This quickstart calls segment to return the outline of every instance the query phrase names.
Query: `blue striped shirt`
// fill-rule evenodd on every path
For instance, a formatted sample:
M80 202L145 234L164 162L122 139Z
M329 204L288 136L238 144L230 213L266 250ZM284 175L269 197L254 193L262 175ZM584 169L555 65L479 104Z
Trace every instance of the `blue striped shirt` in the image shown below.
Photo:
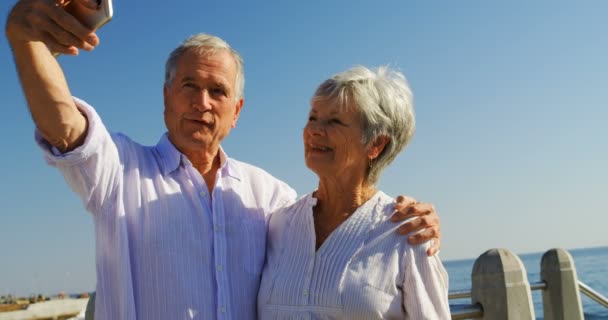
M313 212L317 200L310 195L272 214L269 223L267 254L258 300L258 314L261 319L450 319L448 296L448 275L437 256L428 257L426 253L429 243L412 247L395 230L400 226L388 220L394 211L394 200L380 191L353 213L349 218L333 231L317 251L316 246Z
M48 162L60 169L68 183L79 196L94 219L96 243L97 286L95 320L240 319L256 319L256 300L265 253L266 239L266 218L269 213L295 200L295 192L285 184L259 168L231 159L220 149L221 166L217 174L216 184L210 194L202 177L185 156L177 151L165 134L156 146L150 147L139 145L123 135L109 133L92 107L76 98L77 106L86 114L89 124L85 144L67 154L57 154L37 133L37 141L44 151Z

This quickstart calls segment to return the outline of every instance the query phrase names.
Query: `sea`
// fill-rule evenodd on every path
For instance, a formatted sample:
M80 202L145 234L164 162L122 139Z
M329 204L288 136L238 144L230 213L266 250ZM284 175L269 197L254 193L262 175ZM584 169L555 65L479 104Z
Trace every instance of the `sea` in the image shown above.
M567 250L573 257L578 278L578 280L588 285L595 291L608 298L608 247L597 247L595 248L575 249ZM449 279L450 291L462 291L471 289L471 273L475 259L464 260L442 261L449 275ZM540 264L543 253L518 254L525 266L529 282L533 283L541 281L540 274ZM608 308L602 306L581 293L581 301L583 305L584 316L586 320L608 319ZM536 319L543 319L542 292L536 289L532 294L535 310ZM470 303L470 299L452 299L449 304L466 304Z

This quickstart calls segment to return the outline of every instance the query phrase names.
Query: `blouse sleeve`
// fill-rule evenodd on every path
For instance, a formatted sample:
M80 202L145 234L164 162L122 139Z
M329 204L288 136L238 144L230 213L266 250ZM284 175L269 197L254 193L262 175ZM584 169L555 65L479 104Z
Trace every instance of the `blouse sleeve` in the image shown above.
M406 315L406 319L451 319L449 307L448 294L448 275L440 260L437 255L428 257L426 251L431 244L428 242L424 244L415 246L410 246L406 249L402 260L404 273L403 288L403 305Z

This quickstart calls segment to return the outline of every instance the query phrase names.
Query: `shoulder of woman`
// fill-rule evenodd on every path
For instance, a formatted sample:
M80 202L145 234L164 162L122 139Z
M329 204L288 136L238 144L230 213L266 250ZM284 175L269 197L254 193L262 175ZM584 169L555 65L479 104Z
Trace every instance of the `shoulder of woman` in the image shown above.
M312 193L303 196L287 205L276 210L271 214L270 219L270 224L281 224L285 222L285 220L290 220L290 218L312 207L316 203L316 199L312 198Z

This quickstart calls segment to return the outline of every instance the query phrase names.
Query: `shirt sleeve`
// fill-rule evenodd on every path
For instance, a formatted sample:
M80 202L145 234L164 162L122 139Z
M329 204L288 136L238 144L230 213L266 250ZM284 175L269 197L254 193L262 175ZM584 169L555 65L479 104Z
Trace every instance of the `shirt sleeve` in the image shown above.
M87 117L88 127L84 143L76 149L63 154L44 139L37 129L35 133L36 142L43 152L46 162L50 165L58 168L71 188L80 197L88 211L94 213L100 210L116 193L121 165L117 147L110 134L93 108L85 102L77 98L73 98L77 107Z
M449 307L448 292L448 275L443 265L437 255L429 257L426 252L430 245L428 241L427 243L415 246L408 246L403 258L404 267L403 296L403 304L406 315L406 319L451 319Z
M270 212L272 212L285 207L293 203L296 199L297 194L291 187L284 183L282 183L279 187L277 192L273 198L270 205Z
M291 187L284 182L263 171L263 174L258 175L256 179L252 179L250 188L259 194L261 201L260 205L264 207L264 213L267 222L270 217L271 213L287 206L295 202L297 194Z

